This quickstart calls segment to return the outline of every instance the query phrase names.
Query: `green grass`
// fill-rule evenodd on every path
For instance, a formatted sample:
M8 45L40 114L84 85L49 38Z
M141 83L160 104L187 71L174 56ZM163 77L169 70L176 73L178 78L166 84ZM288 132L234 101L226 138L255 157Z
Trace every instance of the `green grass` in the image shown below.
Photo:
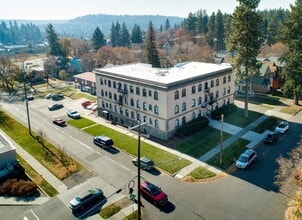
M248 117L245 117L244 114L244 109L238 108L237 109L233 114L224 117L224 122L230 123L240 127L243 128L250 124L251 123L256 120L264 114L262 114L257 112L251 111L248 112Z
M210 127L207 127L193 134L188 137L185 137L183 141L182 141L177 145L176 146L176 150L189 155L195 158L199 158L206 153L220 144L221 136L221 131L218 130ZM231 135L227 133L224 132L223 137L224 141L225 140L231 137Z
M127 216L122 219L124 220L134 220L138 219L138 210L136 210L136 211Z
M248 98L249 103L258 104L256 105L261 105L265 104L266 105L270 105L275 106L282 105L283 103L284 98L282 97L275 96L262 94L256 94L255 96L249 97ZM244 96L239 96L235 98L244 101Z
M216 176L216 173L212 172L207 169L203 167L198 167L196 168L186 176L190 176L197 180L210 178Z
M297 106L293 105L291 106L287 106L283 108L282 108L280 112L292 115L296 115L300 110L301 112L302 107L301 106Z
M246 150L246 146L250 142L244 139L239 139L233 143L222 151L222 162L220 165L220 154L218 154L208 160L207 163L213 166L226 170L233 164L242 152Z
M74 93L71 97L71 98L76 99L85 98L92 101L96 101L98 99L94 96L90 95L86 93L80 92L76 92L78 93Z
M115 203L112 204L102 209L100 213L100 216L105 219L109 218L120 211L123 208Z
M268 118L253 129L252 129L254 132L261 133L265 132L267 130L271 130L273 131L278 123L280 119L279 119L275 117L270 117Z
M94 124L95 124L97 123L86 118L81 116L81 118L80 119L72 120L67 120L67 122L66 123L72 126L76 127L80 129L90 126Z
M173 154L153 146L145 142L141 141L141 156L145 156L153 160L156 166L161 169L171 174L173 174L177 172L191 163L191 162L185 159L179 157ZM95 125L81 129L85 132L93 136L105 135L113 139L115 146L124 151L132 155L137 156L138 146L138 139L129 136L107 127L99 124L95 124ZM79 128L82 128L82 123L78 123ZM90 119L84 119L89 120ZM76 120L79 121L81 120Z
M39 174L21 157L18 155L17 154L17 158L22 166L25 170L26 174L30 177L32 181L38 185L49 197L53 197L57 195L58 195L58 193L56 189L51 185Z

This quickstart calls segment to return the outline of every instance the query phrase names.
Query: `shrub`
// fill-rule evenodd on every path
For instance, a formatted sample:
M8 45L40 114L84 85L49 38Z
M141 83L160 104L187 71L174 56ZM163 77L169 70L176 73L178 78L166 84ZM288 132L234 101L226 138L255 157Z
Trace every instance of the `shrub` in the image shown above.
M200 117L200 118L195 119L178 128L176 131L177 134L185 136L188 135L195 133L197 131L207 127L209 123L208 119L204 117Z
M19 197L31 195L37 191L37 185L33 182L21 179L20 180L14 179L8 179L8 180L4 182L2 186L0 188L0 195L3 196L14 196Z

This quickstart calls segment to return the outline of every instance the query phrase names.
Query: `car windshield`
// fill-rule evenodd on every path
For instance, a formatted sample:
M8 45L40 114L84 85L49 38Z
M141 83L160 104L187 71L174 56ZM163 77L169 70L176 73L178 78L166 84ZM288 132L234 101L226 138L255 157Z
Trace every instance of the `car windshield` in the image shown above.
M286 124L284 123L280 124L277 126L280 128L285 128L286 126Z
M241 162L247 162L248 160L248 158L246 156L242 155L241 155L238 160Z
M268 134L267 137L267 139L271 139L273 136L272 134Z
M154 186L152 187L150 187L150 193L154 196L155 196L159 195L161 191L158 187Z

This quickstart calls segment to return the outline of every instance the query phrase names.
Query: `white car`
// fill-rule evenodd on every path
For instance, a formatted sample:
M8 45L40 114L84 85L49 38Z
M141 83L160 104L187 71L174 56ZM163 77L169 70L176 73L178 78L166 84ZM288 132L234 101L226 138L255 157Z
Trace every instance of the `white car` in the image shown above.
M80 114L75 110L71 110L67 112L67 115L71 118L76 119L80 118Z
M96 107L94 106L97 106L97 103L93 103L89 105L85 108L87 109L90 110L92 110Z
M241 169L245 169L246 168L250 165L255 161L257 157L257 153L255 151L251 149L248 149L242 153L236 162L236 167Z
M275 129L275 132L278 132L283 134L284 133L289 130L289 126L288 122L284 121L281 121L277 126Z

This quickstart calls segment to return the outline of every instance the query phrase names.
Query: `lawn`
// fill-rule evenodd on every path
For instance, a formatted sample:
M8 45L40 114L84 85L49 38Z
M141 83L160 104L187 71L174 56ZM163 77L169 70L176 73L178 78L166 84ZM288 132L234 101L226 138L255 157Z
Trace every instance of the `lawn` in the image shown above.
M240 108L237 108L236 111L231 114L224 117L224 122L230 123L242 128L246 127L248 125L254 121L256 120L264 114L262 114L257 112L251 111L248 112L248 117L245 117L244 114L244 109Z
M67 123L72 125L76 127L93 136L104 135L110 137L114 142L114 146L118 147L119 149L124 151L134 156L137 156L138 144L138 139L109 128L105 126L98 124L86 118L82 118L75 120L70 119ZM161 169L173 175L174 174L191 163L190 161L186 160L166 151L160 149L149 144L145 142L141 141L141 156L145 156L153 160L156 166Z
M181 142L177 145L176 145L175 149L181 152L189 155L195 158L199 158L206 153L220 144L221 140L221 131L218 130L210 127L207 127L193 134L188 137L183 137ZM223 132L223 140L225 140L231 137L231 135L227 133Z
M262 133L266 131L266 130L270 130L273 131L278 123L279 123L280 119L279 119L275 117L270 117L268 118L264 121L261 123L256 127L252 129L253 131L261 134Z
M224 170L226 170L234 163L241 153L245 151L246 149L246 147L248 144L250 142L244 139L239 139L233 143L226 148L222 151L222 163L220 163L220 154L218 154L208 160L207 163L213 166L218 167Z

